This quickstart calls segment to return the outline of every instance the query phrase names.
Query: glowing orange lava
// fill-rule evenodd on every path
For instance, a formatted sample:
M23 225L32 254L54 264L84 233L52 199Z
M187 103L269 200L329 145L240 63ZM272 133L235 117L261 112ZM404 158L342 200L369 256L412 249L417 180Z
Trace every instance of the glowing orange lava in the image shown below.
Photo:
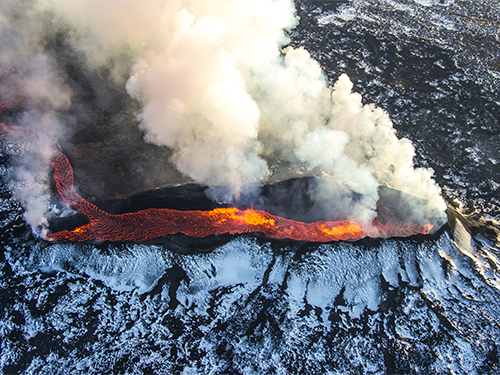
M396 219L375 219L371 226L364 226L352 220L336 221L319 221L311 223L300 222L273 215L264 211L250 209L242 210L235 208L217 208L210 211L162 209L152 208L133 213L111 214L100 209L80 196L74 188L73 169L68 159L48 137L34 129L26 127L10 126L0 123L0 136L10 135L35 142L41 146L48 145L53 153L51 160L54 170L54 178L57 190L62 199L89 219L89 223L73 229L48 234L46 239L52 241L132 241L141 242L180 233L199 238L221 234L261 233L266 237L280 239L290 239L300 241L323 242L346 240L355 240L366 237L400 237L418 234L428 234L433 225L429 224L408 224ZM0 98L0 113L6 109L22 107L24 101L20 94ZM12 70L10 74L13 89L18 92L20 86L17 82L17 76ZM0 78L0 83L5 84L5 67Z

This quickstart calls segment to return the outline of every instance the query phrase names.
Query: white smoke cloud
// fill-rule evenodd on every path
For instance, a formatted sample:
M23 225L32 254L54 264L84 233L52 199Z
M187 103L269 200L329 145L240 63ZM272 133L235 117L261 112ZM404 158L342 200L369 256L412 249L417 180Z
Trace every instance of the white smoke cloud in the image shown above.
M128 93L143 102L144 106L139 116L148 141L167 146L174 150L173 160L181 172L201 183L212 185L230 185L237 197L243 185L263 183L270 177L269 158L297 162L293 149L298 147L307 132L324 122L325 107L329 94L325 80L318 65L305 50L281 49L288 41L283 29L294 27L296 22L293 6L289 1L276 1L263 0L254 2L242 1L209 3L181 2L169 18L177 25L161 48L148 50L145 57L137 63L127 84Z
M336 219L355 218L368 223L376 217L376 204L378 200L378 182L367 168L359 165L351 158L344 153L344 149L349 141L349 136L344 132L320 127L306 134L303 142L295 151L296 156L310 167L312 171L319 175L327 176L329 178L320 180L311 193L312 202L320 202L324 217L332 220Z
M142 60L134 67L134 73L127 84L127 89L130 94L144 101L144 107L140 116L143 128L146 132L146 139L157 144L171 147L175 152L173 158L179 170L195 180L207 184L221 184L233 186L238 191L244 183L253 182L255 178L267 174L266 162L259 157L260 145L257 139L260 113L258 106L245 89L245 83L234 64L232 54L222 45L226 26L219 18L212 16L205 16L197 20L186 12L180 11L178 23L182 25L168 47L168 53L153 62Z
M49 172L48 168L38 170L39 175L35 176L33 170L20 167L9 175L9 188L12 192L13 197L20 202L24 209L24 219L30 225L34 232L43 237L48 233L48 226L47 213L50 208L49 202L50 195L47 189L48 183L45 172Z
M445 207L438 187L432 179L432 170L413 168L414 149L409 140L397 138L387 113L371 105L362 105L360 95L352 93L352 84L346 75L342 75L334 86L330 88L319 66L304 49L283 48L288 41L284 30L294 27L296 22L293 5L290 1L250 1L229 2L178 2L178 9L168 8L169 16L162 14L157 19L172 19L176 27L171 29L163 45L155 45L138 61L127 84L128 93L143 102L143 110L139 116L148 141L167 146L174 150L173 159L179 170L202 184L231 186L236 197L244 185L261 183L284 172L275 166L282 165L297 172L320 177L320 181L310 193L311 199L330 212L326 217L357 218L368 222L374 218L380 184L423 198L423 207L411 207L411 217L416 220L442 219Z
M346 74L341 76L332 91L332 103L331 116L327 127L345 132L349 137L349 141L346 145L344 151L346 155L354 160L358 165L369 169L380 186L386 186L420 198L418 204L407 202L409 205L406 210L406 219L420 222L428 220L441 224L445 222L444 212L446 207L439 187L432 178L433 173L432 169L424 168L415 168L413 162L415 151L411 142L407 139L398 139L395 133L392 122L386 112L372 105L363 105L359 94L351 92L353 86ZM401 199L405 199L402 195Z
M23 215L25 220L31 227L34 233L43 237L48 233L48 224L47 215L53 208L50 202L50 166L49 161L51 154L49 145L41 144L41 147L33 142L20 140L15 137L9 136L1 152L10 157L9 162L9 168L6 169L6 175L7 185L12 193L12 196L19 201L24 209Z
M54 9L74 24L78 33L71 40L72 45L85 53L89 66L110 65L118 82L125 75L124 66L114 56L126 50L136 62L126 80L126 91L142 103L142 109L138 115L146 141L172 149L172 161L181 172L195 181L215 187L209 192L217 199L230 200L248 191L247 187L296 176L314 176L320 179L308 193L316 208L322 212L325 219L355 218L369 222L375 217L380 186L387 186L424 199L408 208L408 219L419 221L443 222L445 206L438 186L432 179L432 170L413 167L414 148L409 140L397 138L390 119L386 112L372 105L363 105L359 94L352 93L352 83L345 74L331 87L319 65L305 49L286 47L289 41L286 32L297 24L293 2L289 0L216 0L208 2L189 0L164 1L160 0L109 2L71 0L73 1L36 1L40 9ZM71 93L60 80L53 78L61 94L49 107L62 108L71 100ZM52 99L41 91L33 89L41 100ZM45 78L58 71L46 69ZM7 21L0 19L0 27ZM44 87L43 82L33 87Z
M30 109L12 118L8 119L11 125L33 127L42 131L50 137L57 140L64 136L67 125L61 113L69 108L72 98L72 92L65 82L65 75L58 66L53 56L44 46L46 42L45 38L57 30L51 30L43 16L42 12L29 1L11 2L0 2L0 59L3 75L10 74L4 64L14 67L22 77L23 91L17 94L25 97ZM50 144L46 142L24 142L12 137L11 147L7 147L7 153L10 157L10 167L6 179L13 196L20 201L24 209L24 218L36 234L44 237L48 230L48 218L53 212L54 206L51 202L50 177L50 159L53 153ZM0 81L0 92L11 90L13 86L2 87L9 78L4 76ZM17 93L8 92L9 96Z

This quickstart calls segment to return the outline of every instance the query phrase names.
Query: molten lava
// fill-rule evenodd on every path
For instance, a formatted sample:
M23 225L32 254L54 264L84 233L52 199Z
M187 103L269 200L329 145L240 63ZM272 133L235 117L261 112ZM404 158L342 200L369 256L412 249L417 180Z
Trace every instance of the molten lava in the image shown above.
M408 224L387 215L388 219L376 218L371 226L364 226L352 220L336 221L319 221L311 223L300 222L273 215L264 211L251 209L241 210L234 208L216 208L210 211L162 209L152 208L132 213L111 214L100 209L95 205L87 201L75 191L73 169L68 159L48 137L34 129L26 127L10 126L0 123L0 135L9 135L35 142L41 146L48 145L52 152L51 163L54 168L54 178L57 190L62 199L89 219L89 223L72 230L66 230L48 234L46 239L53 241L67 240L72 241L135 241L140 242L179 233L198 238L221 234L261 233L270 238L317 242L324 242L344 240L355 240L366 237L400 237L418 234L428 234L433 225L429 224ZM0 113L6 109L21 108L25 102L21 93L22 88L14 71L10 70L9 74L5 74L7 70L4 68L0 70L0 84L12 90L13 94L0 96Z

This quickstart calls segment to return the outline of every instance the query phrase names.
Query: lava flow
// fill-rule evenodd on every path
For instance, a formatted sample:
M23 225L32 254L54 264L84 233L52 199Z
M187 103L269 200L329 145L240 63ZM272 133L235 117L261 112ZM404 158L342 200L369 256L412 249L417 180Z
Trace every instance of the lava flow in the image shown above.
M54 168L54 178L57 190L61 197L74 208L88 217L90 222L75 229L48 234L46 239L54 241L66 240L75 241L145 241L179 233L198 238L220 234L237 234L257 232L271 238L318 242L324 242L344 240L354 240L369 236L374 237L408 236L420 233L427 234L433 225L407 224L395 219L384 222L377 218L368 229L353 220L335 221L320 221L309 223L300 222L273 215L264 211L250 209L242 210L235 208L216 208L210 211L202 211L196 210L186 211L152 208L132 213L116 214L107 213L81 197L75 190L73 172L70 162L54 143L44 135L31 128L4 125L0 122L0 135L9 135L31 140L41 144L48 144L52 150L51 162Z
M147 209L132 213L111 214L100 209L95 205L87 201L75 191L73 169L68 159L48 137L34 129L28 127L10 126L0 123L0 136L8 135L32 141L43 147L48 145L52 152L51 163L54 169L53 177L58 191L62 199L89 219L89 223L70 230L66 230L48 234L45 239L52 241L130 241L141 242L180 233L193 237L201 238L212 235L225 234L260 233L270 238L317 242L324 242L344 240L355 240L367 237L401 237L419 234L428 234L433 225L429 224L408 224L394 218L385 219L377 218L367 227L353 220L335 221L320 221L309 223L296 221L273 215L264 211L251 209L241 210L234 208L216 208L210 211L192 210L188 211L160 208ZM5 68L0 77L0 83L14 90L18 95L0 96L0 113L6 109L21 108L25 102L20 94L21 87L18 82L17 76L14 71L9 72L10 79L9 84L5 85Z

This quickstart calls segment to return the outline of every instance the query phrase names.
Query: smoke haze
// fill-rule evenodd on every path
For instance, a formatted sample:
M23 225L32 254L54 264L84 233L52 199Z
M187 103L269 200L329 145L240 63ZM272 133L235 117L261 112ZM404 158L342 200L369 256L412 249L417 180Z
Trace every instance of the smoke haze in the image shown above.
M2 78L2 92L9 90L9 95L25 97L29 109L8 119L13 125L34 126L41 130L54 139L60 139L64 136L66 127L71 120L63 115L71 103L72 91L65 83L65 75L55 62L53 54L45 48L48 40L54 37L57 31L53 24L48 23L34 4L27 1L11 2L0 2L0 58L1 62L16 68L17 73L21 74L23 88L16 84L8 84ZM2 153L11 156L10 163L12 167L6 175L9 187L14 197L20 201L24 209L24 217L35 233L44 236L48 227L47 217L51 216L56 208L51 203L50 178L50 161L51 153L49 145L35 145L10 138L11 143L6 144ZM1 77L11 73L3 71L5 67L2 67ZM15 89L23 92L11 92Z
M213 187L209 192L214 199L228 203L257 192L262 184L287 178L310 176L319 179L307 192L318 217L327 220L354 218L369 223L375 218L380 186L385 186L422 198L418 205L408 201L407 216L409 220L442 224L445 207L431 169L415 168L413 164L414 148L409 140L397 138L388 114L373 105L363 105L360 95L352 92L353 85L347 75L342 74L336 83L330 85L319 65L305 49L288 47L287 31L297 24L293 2L289 0L181 1L108 1L23 1L23 7L2 3L1 31L10 38L7 49L0 52L0 59L16 67L20 66L31 99L38 104L19 121L24 124L36 121L44 123L40 129L56 139L64 134L65 122L75 121L61 115L74 98L73 91L65 83L65 77L43 47L43 36L47 34L47 25L40 21L40 14L50 14L63 25L73 25L66 38L75 50L83 54L89 67L107 65L117 83L123 85L130 96L142 103L138 117L146 141L169 148L172 152L171 160L179 171L195 181ZM135 61L132 67L114 57L125 52ZM23 28L13 22L16 17L23 19ZM22 7L24 15L16 16Z

